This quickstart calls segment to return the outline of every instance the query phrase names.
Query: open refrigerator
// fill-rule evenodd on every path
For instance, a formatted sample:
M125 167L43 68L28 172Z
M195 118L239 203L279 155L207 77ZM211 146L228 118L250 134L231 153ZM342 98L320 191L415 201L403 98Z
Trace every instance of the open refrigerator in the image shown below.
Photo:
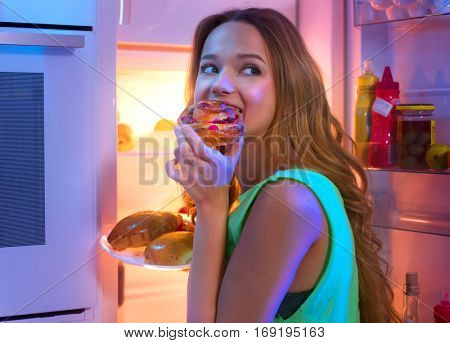
M406 7L388 16L383 10L363 12L371 7L371 0L285 0L279 2L280 10L296 24L310 51L322 69L327 93L334 113L350 135L354 136L354 116L357 78L361 73L362 62L370 58L376 75L380 78L385 66L390 66L394 79L400 83L400 101L413 103L432 103L437 107L433 115L436 119L436 142L450 144L450 44L450 15L446 15L445 9L433 16L427 11L415 8L412 18ZM168 22L175 22L182 11L174 12L170 0L165 6L138 1L132 2L132 6L124 6L121 17L124 25L118 27L117 78L117 97L118 121L130 124L142 139L137 139L135 149L118 153L117 164L118 220L138 210L161 209L176 211L181 208L180 190L173 181L162 178L152 183L152 174L164 175L164 162L169 158L176 140L171 132L154 130L159 119L154 111L173 121L183 108L182 88L188 63L190 38L196 21L207 14L203 8L206 3L208 12L222 9L207 1L197 0L192 3L196 17L180 27L166 27ZM392 268L390 279L395 295L395 307L401 314L403 306L403 288L406 272L418 271L421 290L420 322L433 322L433 305L439 302L443 290L450 289L450 172L417 171L394 168L367 168L374 211L372 225L383 242L383 254ZM125 277L119 285L123 305L119 307L119 322L185 322L187 273L181 271L166 273L125 265ZM149 25L142 13L160 13ZM243 8L248 2L235 0L232 5ZM265 1L252 1L254 5L268 5ZM393 0L386 0L387 6L394 6ZM424 4L422 0L409 3ZM164 98L169 93L172 99Z
M343 37L345 44L343 55L344 85L344 121L347 132L354 137L355 127L355 110L357 77L361 75L361 67L366 60L371 60L375 75L381 79L385 66L390 66L394 78L400 85L400 102L410 104L432 104L436 107L432 116L436 123L435 142L450 145L450 33L450 1L438 1L356 0L346 2ZM403 288L406 272L418 272L420 289L419 322L433 322L433 306L441 300L442 292L450 287L450 168L442 171L402 169L395 165L387 168L367 168L373 207L372 225L383 242L383 253L392 268L390 279L395 295L395 307L401 314L403 310Z

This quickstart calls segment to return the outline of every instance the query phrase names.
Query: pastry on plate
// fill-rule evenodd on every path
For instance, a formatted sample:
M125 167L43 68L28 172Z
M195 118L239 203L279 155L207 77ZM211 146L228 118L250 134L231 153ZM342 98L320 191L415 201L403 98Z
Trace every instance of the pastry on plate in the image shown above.
M183 227L185 224L180 214L168 212L150 211L140 211L124 218L118 222L108 236L107 239L110 245L116 250L120 251L128 248L145 247L154 239L166 233L175 231Z
M178 231L164 234L152 241L147 247L144 253L145 263L155 265L171 266L182 265L190 263L192 256L194 233L187 231Z

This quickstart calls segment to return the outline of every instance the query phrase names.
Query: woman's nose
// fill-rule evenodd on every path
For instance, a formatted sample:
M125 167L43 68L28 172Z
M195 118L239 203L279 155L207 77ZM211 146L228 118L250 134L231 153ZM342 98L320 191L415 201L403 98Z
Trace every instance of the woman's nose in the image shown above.
M230 94L234 92L234 86L230 78L226 75L227 74L223 72L219 74L218 73L217 77L211 87L211 89L212 93L217 94Z

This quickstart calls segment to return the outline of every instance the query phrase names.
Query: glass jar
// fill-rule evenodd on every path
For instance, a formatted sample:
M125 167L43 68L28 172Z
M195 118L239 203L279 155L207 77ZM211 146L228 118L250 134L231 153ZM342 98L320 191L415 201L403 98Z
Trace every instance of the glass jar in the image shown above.
M427 149L435 142L435 121L432 117L432 113L435 108L433 104L400 104L395 107L398 112L397 121L397 136L399 160L399 167L405 169L428 169L425 157Z

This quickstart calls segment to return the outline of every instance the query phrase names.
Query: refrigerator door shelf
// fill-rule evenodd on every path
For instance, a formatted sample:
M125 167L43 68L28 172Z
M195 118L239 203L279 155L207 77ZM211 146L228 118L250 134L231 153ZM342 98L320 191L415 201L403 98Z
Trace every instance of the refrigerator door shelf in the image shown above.
M402 230L436 234L446 236L450 236L450 217L448 211L448 205L450 202L450 176L445 174L412 173L404 172L393 172L381 170L369 170L367 173L369 181L369 186L373 209L372 224L379 227L388 228L394 228Z
M409 5L402 8L395 6L388 6L386 9L374 8L368 0L354 0L354 26L362 26L374 24L408 21L415 19L426 18L430 16L438 16L445 15L450 13L450 1L446 0L423 1L419 2L414 1Z

